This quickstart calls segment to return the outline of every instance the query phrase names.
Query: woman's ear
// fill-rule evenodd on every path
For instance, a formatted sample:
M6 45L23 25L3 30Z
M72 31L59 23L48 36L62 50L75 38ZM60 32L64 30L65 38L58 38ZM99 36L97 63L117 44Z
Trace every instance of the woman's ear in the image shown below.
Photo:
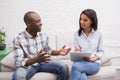
M93 23L93 21L91 21L91 26Z

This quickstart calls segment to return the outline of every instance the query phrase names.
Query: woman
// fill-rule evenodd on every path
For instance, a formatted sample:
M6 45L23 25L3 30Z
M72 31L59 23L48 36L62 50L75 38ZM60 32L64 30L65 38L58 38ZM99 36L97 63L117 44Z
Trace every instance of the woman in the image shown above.
M83 52L87 53L88 52L93 54L89 57L84 57L84 59L82 61L74 62L72 68L71 73L70 80L87 80L87 75L92 75L97 73L100 69L100 62L101 64L100 60L102 56L103 52L104 54L103 48L103 44L102 35L97 29L98 22L96 12L94 10L90 9L88 9L84 10L80 15L79 24L80 27L79 30L75 33L74 38L75 52Z

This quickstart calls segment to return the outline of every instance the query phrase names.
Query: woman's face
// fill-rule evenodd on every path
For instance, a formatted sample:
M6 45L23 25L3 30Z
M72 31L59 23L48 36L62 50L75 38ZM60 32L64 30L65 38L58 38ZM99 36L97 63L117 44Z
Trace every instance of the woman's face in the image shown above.
M91 19L85 14L81 14L80 21L81 27L84 29L90 28L92 23Z

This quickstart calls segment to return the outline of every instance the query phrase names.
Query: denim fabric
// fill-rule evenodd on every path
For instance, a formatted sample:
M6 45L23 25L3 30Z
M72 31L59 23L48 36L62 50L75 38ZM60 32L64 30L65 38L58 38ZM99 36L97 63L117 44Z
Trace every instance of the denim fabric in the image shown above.
M21 67L17 68L14 74L13 75L13 80L28 80L34 75L38 72L46 72L55 73L57 76L57 80L67 80L68 78L68 66L67 65L63 63L54 62L51 62L47 63L40 64L37 66L30 66L26 68L25 67Z
M96 62L90 62L84 61L80 61L78 62L74 62L72 68L70 78L70 80L87 80L87 75L91 75L95 74L99 71L100 67L100 64Z

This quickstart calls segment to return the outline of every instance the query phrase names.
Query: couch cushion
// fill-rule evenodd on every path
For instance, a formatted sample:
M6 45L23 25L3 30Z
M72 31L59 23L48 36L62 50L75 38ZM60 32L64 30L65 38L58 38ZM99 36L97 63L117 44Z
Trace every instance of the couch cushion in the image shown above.
M51 73L50 73L41 72L36 74L29 80L56 80L57 76L55 74ZM13 72L0 72L0 80L12 80L12 78Z
M88 76L88 80L115 80L116 74L116 67L114 66L101 66L101 67L100 71L96 74L94 75L90 75ZM69 69L69 72L70 74L71 70L73 62L70 61L72 60L58 60L58 62L66 63L68 65Z
M1 60L1 63L4 67L9 68L11 69L9 70L15 70L15 68L16 68L14 63L13 52L10 53L5 57ZM3 70L2 69L2 71L3 71ZM7 71L7 70L6 69L6 71Z
M16 69L14 68L16 68L14 63L13 52L12 52L8 54L5 58L1 60L1 64L3 65L2 69L3 67L2 72L3 70L6 71L11 71ZM111 60L111 56L110 58L109 56L105 54L102 58L102 60L101 58L102 64L100 65L104 66L108 66L112 64ZM65 56L58 56L55 58L54 56L54 59L59 60L70 60L70 55L69 54ZM6 68L9 68L9 70L7 69ZM4 66L5 68L3 68Z
M110 66L112 64L111 57L108 55L106 54L105 53L101 59L101 66Z
M73 42L74 42L73 40L74 40L74 32L73 33L68 31L67 32L62 32L62 33L57 34L57 36L56 36L56 45L58 50L59 49L62 48L65 45L69 46L70 47L73 46ZM63 38L62 36L64 36ZM70 34L68 35L68 34ZM62 35L62 36L61 35ZM69 36L70 35L70 36ZM61 37L60 36L61 36Z
M100 71L96 74L94 75L88 76L88 80L115 80L116 72L115 67L111 66L104 66L106 67L102 67ZM29 80L49 80L47 79L52 80L56 80L56 75L51 73L50 73L41 72L36 74ZM12 78L13 72L0 72L0 80L12 80ZM71 66L71 63L70 64Z
M57 80L57 76L55 74L51 73L40 72L36 74L29 80Z
M115 80L116 74L117 74L116 71L116 67L114 66L103 66L105 67L101 67L100 71L96 74L94 75L88 76L88 80Z
M13 72L0 72L0 80L12 80L12 78Z
M97 74L89 76L88 75L88 80L101 80L99 79L104 80L115 80L116 72L116 67L114 66L102 66L100 70ZM29 80L48 80L49 77L49 80L56 80L56 75L51 73L49 73L41 72L36 74ZM0 72L0 79L3 80L11 80L12 78L12 76L13 72ZM74 63L69 60L59 60L57 61L63 62L67 64L68 64L69 68L69 72L71 72L72 63Z

